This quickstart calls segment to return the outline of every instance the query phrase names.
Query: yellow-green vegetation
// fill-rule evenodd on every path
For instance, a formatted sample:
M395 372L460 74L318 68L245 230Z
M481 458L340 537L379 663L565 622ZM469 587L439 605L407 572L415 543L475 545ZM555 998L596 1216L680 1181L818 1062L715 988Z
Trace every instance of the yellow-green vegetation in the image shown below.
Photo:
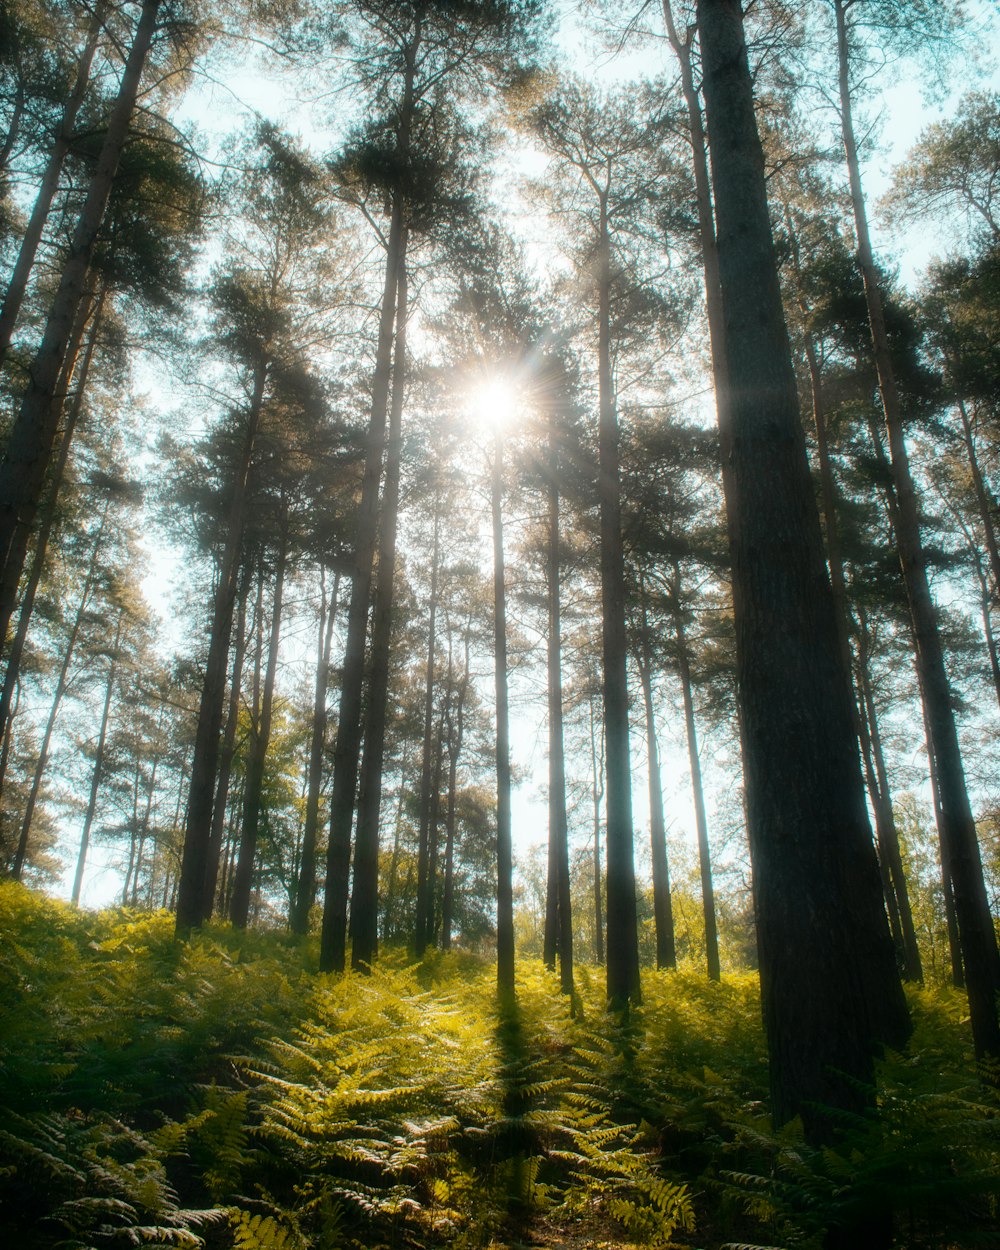
M997 1098L978 1082L966 1050L958 996L946 990L923 990L912 999L918 1027L910 1053L883 1062L879 1116L846 1125L842 1150L808 1151L794 1126L775 1135L767 1119L767 1073L754 976L750 972L713 985L694 970L645 974L643 1007L621 1021L603 1011L603 975L582 968L573 1015L555 980L534 963L520 965L516 1008L497 1010L493 968L471 957L433 955L414 967L401 952L386 951L373 975L319 976L314 946L281 936L209 927L189 944L177 944L167 914L81 913L12 885L0 886L0 1244L23 1250L127 1246L234 1247L240 1250L569 1244L817 1247L839 1220L892 1205L899 1247L996 1246L1000 1158Z

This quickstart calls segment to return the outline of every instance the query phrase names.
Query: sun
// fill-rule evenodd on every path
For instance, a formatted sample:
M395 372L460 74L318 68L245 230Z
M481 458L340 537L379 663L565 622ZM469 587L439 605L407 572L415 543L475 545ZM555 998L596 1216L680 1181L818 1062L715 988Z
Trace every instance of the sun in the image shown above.
M498 433L509 427L517 418L523 406L523 399L513 381L503 376L496 375L480 379L469 388L467 395L467 411L471 420L478 428Z

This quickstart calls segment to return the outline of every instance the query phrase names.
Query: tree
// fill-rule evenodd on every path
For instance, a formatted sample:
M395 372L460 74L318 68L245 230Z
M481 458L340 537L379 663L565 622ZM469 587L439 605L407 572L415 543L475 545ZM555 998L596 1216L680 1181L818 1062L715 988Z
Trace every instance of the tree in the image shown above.
M864 1108L873 1076L873 1052L879 1042L902 1045L910 1027L895 967L867 816L850 709L849 677L841 662L816 505L810 482L772 238L740 4L727 0L701 0L698 6L723 311L728 420L720 428L735 607L738 675L764 1016L770 1050L773 1115L778 1124L801 1112L811 1139L828 1139L835 1126L822 1107Z

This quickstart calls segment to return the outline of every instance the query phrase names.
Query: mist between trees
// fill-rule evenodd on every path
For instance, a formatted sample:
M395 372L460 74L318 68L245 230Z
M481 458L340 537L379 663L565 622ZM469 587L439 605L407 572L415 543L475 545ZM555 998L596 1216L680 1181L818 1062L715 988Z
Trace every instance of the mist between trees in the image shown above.
M517 1018L522 969L541 959L576 1014L581 976L604 979L609 1037L650 1016L678 966L713 983L758 972L774 1126L798 1120L808 1147L841 1147L856 1122L878 1122L878 1057L908 1049L917 985L958 987L968 1010L967 1069L992 1093L999 1048L998 644L1000 100L976 60L998 45L987 6L886 0L707 0L573 11L538 0L383 0L267 6L7 0L0 7L0 381L5 443L0 468L0 861L10 877L81 902L96 864L122 907L172 913L179 944L212 923L294 935L326 974L459 950L495 963L501 1030ZM909 80L932 92L960 71L966 92L920 131L879 200L866 185L894 119L878 121L888 91ZM893 1245L893 1199L843 1210L819 1235L826 1246ZM907 284L893 243L919 229L935 258Z

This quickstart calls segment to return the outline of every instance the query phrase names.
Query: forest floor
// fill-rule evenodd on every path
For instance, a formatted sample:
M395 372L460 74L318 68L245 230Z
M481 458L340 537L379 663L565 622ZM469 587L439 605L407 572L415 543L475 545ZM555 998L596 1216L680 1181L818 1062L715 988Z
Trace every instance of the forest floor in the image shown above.
M827 1227L890 1200L907 1231L896 1250L954 1250L1000 1244L1000 1103L975 1078L961 996L944 986L911 992L916 1031L906 1056L888 1056L880 1068L880 1115L848 1126L838 1150L809 1151L796 1123L774 1133L767 1115L767 1069L755 975L730 968L716 985L695 966L643 975L644 1006L624 1020L605 1011L602 969L579 968L575 1013L553 977L533 960L519 962L516 1008L498 1009L494 968L469 954L435 955L415 965L401 952L385 951L372 975L319 976L314 942L212 926L190 943L177 943L167 914L81 912L0 882L0 1246L49 1250L55 1245L204 1247L208 1250L371 1250L391 1246L469 1250L624 1250L671 1245L713 1250L740 1243L820 1250Z

